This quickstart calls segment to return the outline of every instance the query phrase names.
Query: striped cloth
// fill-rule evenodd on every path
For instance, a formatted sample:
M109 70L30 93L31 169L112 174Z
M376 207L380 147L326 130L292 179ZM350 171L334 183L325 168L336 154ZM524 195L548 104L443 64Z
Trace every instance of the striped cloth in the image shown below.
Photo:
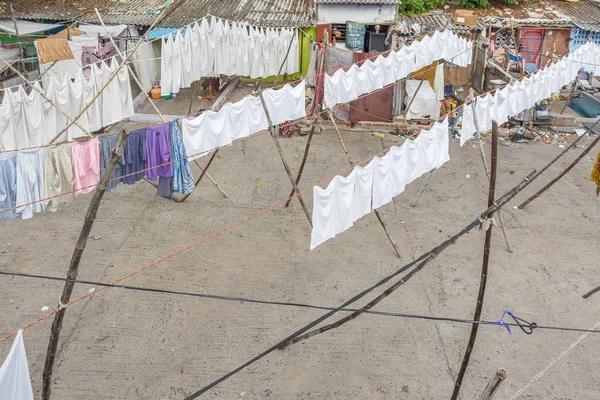
M183 140L181 131L177 122L174 120L171 124L172 144L174 175L173 174L172 186L173 192L179 193L186 195L192 192L195 187L191 168L188 161L186 151Z

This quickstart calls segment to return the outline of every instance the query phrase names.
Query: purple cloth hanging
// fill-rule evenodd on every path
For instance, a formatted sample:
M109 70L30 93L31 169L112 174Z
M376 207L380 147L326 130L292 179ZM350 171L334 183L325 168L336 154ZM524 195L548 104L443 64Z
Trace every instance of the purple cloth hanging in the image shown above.
M158 176L168 178L173 176L173 172L172 153L170 127L169 123L156 127L148 128L146 132L146 176L149 180L156 181Z

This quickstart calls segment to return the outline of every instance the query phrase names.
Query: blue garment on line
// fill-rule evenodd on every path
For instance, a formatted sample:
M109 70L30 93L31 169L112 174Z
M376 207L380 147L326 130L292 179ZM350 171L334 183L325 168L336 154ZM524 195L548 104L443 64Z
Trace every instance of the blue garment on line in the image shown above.
M124 163L121 167L121 175L125 175L134 174L129 176L125 176L120 180L126 184L134 184L145 176L146 160L146 129L140 129L129 133L125 146L124 157Z
M171 123L172 145L173 161L174 173L172 183L173 192L180 193L186 195L192 192L195 186L191 168L187 157L187 153L184 144L181 131L177 122L175 121Z
M115 134L116 135L106 136L100 137L100 176L102 176L112 156L112 152L114 148L116 142L119 136ZM117 165L111 179L117 178L121 176L121 165L125 164L123 154L120 161ZM108 192L119 184L121 180L113 180L108 183L106 191Z
M0 210L16 207L16 166L17 152L8 153L0 154ZM0 220L16 218L17 214L15 210L12 210L0 213Z

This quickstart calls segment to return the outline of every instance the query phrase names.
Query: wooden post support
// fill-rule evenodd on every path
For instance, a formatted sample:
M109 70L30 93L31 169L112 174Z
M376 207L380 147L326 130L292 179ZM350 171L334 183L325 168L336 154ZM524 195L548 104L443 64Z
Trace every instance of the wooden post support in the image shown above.
M480 321L485 293L487 284L488 268L491 246L491 242L493 230L493 224L489 224L485 236L483 260L480 281L479 291L473 320ZM496 121L492 121L492 153L491 172L488 197L488 208L493 206L495 202L495 193L497 172L498 148L498 126ZM468 365L473 348L476 340L479 324L473 322L467 347L454 388L451 399L457 400L460 390ZM491 219L494 214L492 210L486 218Z
M592 290L582 296L585 300L586 299L592 295L600 291L600 286Z
M311 144L312 138L316 129L316 125L313 124L309 134L306 146L304 152L303 159L300 166L298 174L296 178L296 185L299 185L301 178L307 159L309 151ZM295 194L295 188L291 188L293 189L288 197L290 197L285 204L285 207L288 207L291 201L291 197Z
M77 279L79 265L91 230L95 220L100 203L117 165L123 153L127 136L127 132L122 130L118 138L114 148L109 162L100 180L93 193L84 222L75 246L66 279L73 280ZM67 281L64 285L63 291L59 301L60 310L56 312L52 326L50 338L47 351L43 375L43 385L42 400L49 400L51 392L51 380L55 358L65 312L70 300L74 285L74 281Z
M412 202L411 207L416 207L416 206L418 202L421 198L425 190L429 185L430 178L431 178L435 170L436 169L432 170L425 180L423 185L419 192L417 197L413 203Z
M201 174L196 181L193 187L197 187L200 182L203 178L214 159L219 151L219 149L218 149L213 152L213 153L206 167L202 170ZM186 200L190 195L192 193L188 193L182 198L178 200L175 201L179 202L182 202Z
M429 64L424 72L420 82L415 92L409 102L404 113L405 117L407 116L410 109L423 83L432 64Z
M507 246L508 252L511 253L513 252L512 246L508 237L503 219L501 209L497 213L498 218L500 227ZM485 172L489 182L490 179L490 174L486 158L482 139L481 134L477 131L480 153L484 167ZM477 130L478 125L477 118L474 112L474 122Z
M536 193L520 205L519 204L518 209L523 209L529 204L540 196L545 192L563 177L574 167L591 151L600 140L600 135L598 135L586 149L566 168L556 177ZM597 120L592 127L587 129L587 132L591 132L596 125L600 122L600 120Z
M219 183L215 180L211 176L208 172L206 172L206 176L222 195L226 198L230 198L230 196L224 191L220 188ZM201 172L205 172L205 168L201 166L199 162L196 160L193 162L197 165Z
M577 89L578 81L578 74L574 82L568 99L566 103L561 110L560 115L562 115L568 106L569 104L573 99L575 95Z
M491 400L497 392L500 385L506 378L506 371L503 369L498 369L494 376L489 382L481 395L476 400Z
M167 123L168 122L164 116L160 111L153 100L144 89L142 84L133 70L128 63L127 67L129 71L130 75L136 83L153 108L160 118L163 123ZM113 46L116 50L123 61L125 58L119 49L112 36L106 27L100 14L97 8L95 8L96 14L101 24L109 38ZM210 179L213 184L218 187L218 183L211 177ZM153 182L146 179L144 180L156 187L158 186ZM181 201L185 201L189 195L185 195ZM227 195L218 188L228 199L229 196ZM203 176L205 172L201 169ZM239 81L238 77L235 82ZM190 110L191 108L191 101L190 103ZM209 174L206 172L207 176ZM198 184L200 181L198 179ZM189 116L189 110L188 113Z
M46 95L42 90L38 88L29 81L18 69L14 67L3 59L1 57L0 60L21 77L27 85L31 86L35 90L47 101L61 113L71 122L68 126L69 127L74 124L89 136L92 136L87 129L83 127L76 121L78 118L73 119L61 108L50 99ZM64 128L54 139L54 140L58 139L67 128Z
M402 258L398 247L392 237L387 227L378 211L379 210L374 209L373 211L381 225L398 258ZM328 110L329 117L332 122L337 134L339 141L344 152L351 167L355 167L355 164L352 159L342 139L340 131L330 110Z
M122 61L109 78L105 82L103 86L87 105L81 110L79 114L48 143L48 145L53 143L78 120L97 99L117 75L121 69L125 66L131 57L137 50L147 36L159 22L165 18L183 3L183 1L179 0L175 6L163 10L140 38L130 53Z
M130 75L136 83L140 89L152 106L161 119L163 123L166 123L167 121L157 107L153 100L144 89L142 84L133 70L131 66L127 63L128 72L129 70ZM121 60L125 59L119 48L115 42L112 36L106 27L100 14L97 8L94 8L96 14L110 41L115 49Z
M263 97L262 92L259 92L259 96L261 100L263 107L265 113L269 124L269 130L270 134L274 141L282 162L285 170L294 189L297 195L299 201L309 222L312 228L312 220L311 215L302 197L301 192L298 187L285 158L284 154L278 139L275 133L273 124L265 102Z
M488 207L479 217L479 218L466 227L460 232L449 239L430 253L419 258L420 264L414 267L413 271L404 276L399 282L386 289L384 293L360 309L336 322L318 329L308 332L295 338L288 343L282 345L278 349L284 349L290 345L304 340L334 328L337 328L346 323L352 320L362 313L362 310L369 310L399 287L405 283L426 265L430 261L456 242L461 237L469 232L479 224L479 219L486 218L493 213L494 207ZM516 186L497 200L499 204L512 198L527 186L536 173L535 169ZM392 280L391 276L388 280Z
M274 84L277 84L279 77L280 76L284 66L289 56L292 45L294 41L296 35L297 29L294 29L292 35L286 54L281 66L280 67L275 79Z

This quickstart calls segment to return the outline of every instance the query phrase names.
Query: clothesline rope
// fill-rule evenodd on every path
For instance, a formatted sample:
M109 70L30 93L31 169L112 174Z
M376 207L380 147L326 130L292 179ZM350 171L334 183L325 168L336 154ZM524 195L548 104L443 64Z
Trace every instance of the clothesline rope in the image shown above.
M393 85L409 79L407 76L393 83L375 91L367 93L358 97L356 100L389 88ZM35 149L54 146L54 144L50 145L34 146L25 148L21 148L13 150L4 150L0 151L0 154L14 151ZM389 121L382 117L357 108L348 103L348 107L358 110L367 115L386 121ZM293 81L289 81L284 83L267 88L268 89L275 89L283 87L287 84L292 84L301 82L304 79L298 79ZM234 103L248 96L241 96L228 102ZM316 78L328 74L325 72L314 75ZM94 137L89 137L78 140L79 141L91 140ZM376 58L379 54L367 57L367 59ZM73 141L62 142L62 144L75 142ZM421 73L418 77L422 77L426 73ZM451 61L443 61L442 64L445 63ZM110 58L118 57L116 55ZM468 48L465 52L470 50ZM418 76L411 77L411 79ZM157 126L163 125L162 124L156 125ZM359 63L353 63L354 65ZM262 89L263 91L267 89ZM335 96L330 96L335 98Z
M211 234L197 241L179 249L161 258L111 282L111 285L115 285L150 268L155 266L184 252L203 243L223 234L236 227L254 219L284 204L289 200L292 200L314 189L314 187L322 185L329 182L337 176L351 171L354 167L350 167L323 180L318 183L297 193L267 207L218 231ZM68 306L75 304L94 294L105 290L111 287L104 286L97 289L69 302ZM22 328L19 329L25 330L50 317L61 309L57 308ZM404 140L402 143L397 143L358 163L356 165L364 165L375 157L385 153L393 147L404 144ZM17 330L0 339L0 343L16 335L19 330Z
M0 271L0 275L32 279L66 282L72 282L78 284L94 285L98 287L105 286L118 289L138 291L148 293L165 294L181 296L196 297L214 300L242 303L269 305L288 307L312 309L329 311L336 310L336 307L314 305L312 304L295 302L273 301L242 297L218 295L194 292L188 292L157 288L152 288L118 284L114 285L104 282L64 278L51 276L21 273L4 271ZM448 322L494 326L528 328L534 330L546 330L575 332L596 333L600 333L600 330L593 328L563 327L540 325L536 323L531 323L527 324L506 322L501 319L499 321L481 320L476 321L457 317L431 316L415 314L380 311L369 309L342 308L340 311L345 312L358 312L375 316L401 318L443 322Z

